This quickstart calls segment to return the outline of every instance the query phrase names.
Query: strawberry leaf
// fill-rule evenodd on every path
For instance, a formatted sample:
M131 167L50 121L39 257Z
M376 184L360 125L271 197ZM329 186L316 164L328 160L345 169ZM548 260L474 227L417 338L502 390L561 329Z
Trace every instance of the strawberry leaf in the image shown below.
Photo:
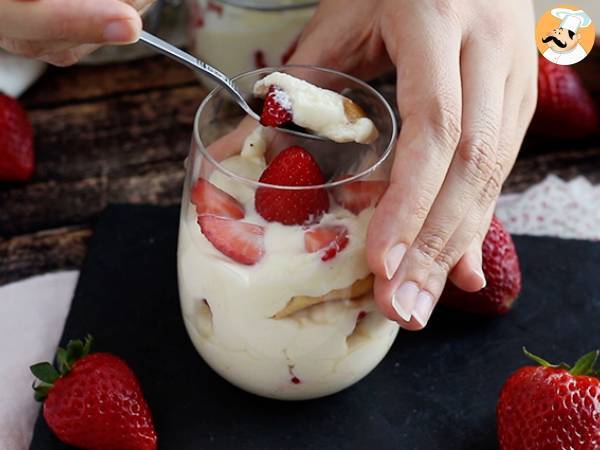
M51 385L61 376L56 370L50 363L46 362L41 362L30 366L30 369L33 375L40 380L45 383Z
M86 356L90 353L92 344L93 344L93 338L91 334L88 334L84 339L83 351L83 355L81 356Z
M47 397L49 390L52 386L43 383L37 386L33 386L34 392L34 398L35 400L40 402L44 400Z
M588 353L581 357L570 371L571 374L575 376L580 375L589 375L594 376L596 372L595 372L594 368L598 358L600 352L597 350Z
M63 348L59 347L57 351L56 358L60 374L64 374L68 372L70 369L67 358L67 351Z
M571 367L569 365L563 362L559 364L553 364L534 354L530 352L525 348L527 347L522 347L522 350L526 357L527 357L541 365L541 366L555 368L562 368L567 370Z

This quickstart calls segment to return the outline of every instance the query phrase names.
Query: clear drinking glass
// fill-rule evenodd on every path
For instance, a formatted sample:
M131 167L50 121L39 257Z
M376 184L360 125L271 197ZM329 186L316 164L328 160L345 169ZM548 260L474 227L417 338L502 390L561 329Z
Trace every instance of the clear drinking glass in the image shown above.
M219 374L238 387L262 396L280 399L307 399L328 395L348 387L368 374L387 353L398 331L398 326L379 313L373 300L372 277L365 259L366 231L377 200L387 185L392 150L397 134L397 123L391 108L380 94L362 81L332 70L302 66L287 66L279 70L341 93L361 106L379 130L379 137L371 145L347 144L298 138L272 129L261 128L267 140L264 157L252 133L258 126L220 89L213 90L200 106L196 115L190 154L187 160L179 234L178 261L179 287L183 316L188 333L200 355ZM330 210L309 224L289 225L264 220L255 210L254 200L256 189L301 193L308 191L326 192ZM300 146L310 152L320 167L327 182L318 186L278 186L257 181L265 167L280 151L291 146ZM307 247L307 236L324 227L338 231L332 247L338 252L331 255L331 245L321 250ZM250 99L254 82L276 69L262 69L239 75L234 81ZM232 202L238 206L235 217L198 216L196 206L201 202L217 206L230 213ZM262 245L263 253L257 257L256 248L246 246L244 239ZM206 189L207 183L221 190ZM244 141L251 133L243 150Z
M200 58L218 68L231 77L250 70L272 66L278 66L286 63L304 26L313 14L318 1L314 0L188 0L190 22L189 33L190 50ZM215 86L209 82L208 85Z

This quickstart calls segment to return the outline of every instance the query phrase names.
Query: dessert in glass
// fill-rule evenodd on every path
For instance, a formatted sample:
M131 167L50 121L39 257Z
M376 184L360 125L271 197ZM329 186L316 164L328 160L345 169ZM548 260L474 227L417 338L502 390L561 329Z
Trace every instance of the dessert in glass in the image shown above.
M179 234L178 263L179 287L184 322L192 342L205 361L224 378L248 392L277 399L307 399L329 395L350 386L368 374L384 358L398 331L398 325L384 317L377 309L372 295L373 278L365 259L366 230L377 203L386 188L397 126L393 111L380 94L362 81L332 70L303 66L289 66L278 69L260 69L238 76L234 80L246 97L263 100L262 125L249 117L219 88L210 93L197 111L190 155L187 160ZM291 122L331 139L306 139L269 126Z
M190 21L189 38L191 52L208 63L219 68L230 77L254 69L285 64L292 53L301 31L312 15L318 2L314 0L188 0ZM208 85L214 86L211 81L203 80Z

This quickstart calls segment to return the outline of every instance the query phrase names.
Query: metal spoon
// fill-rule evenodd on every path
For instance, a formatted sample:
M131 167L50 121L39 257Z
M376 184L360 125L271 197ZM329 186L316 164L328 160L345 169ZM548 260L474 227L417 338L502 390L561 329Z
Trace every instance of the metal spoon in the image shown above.
M148 32L142 31L140 35L140 41L154 50L167 56L185 65L195 71L207 76L218 84L229 93L241 108L256 121L260 121L260 117L250 106L233 81L222 72L201 60L189 54ZM321 136L285 128L278 128L279 131L294 135L306 139L327 140Z

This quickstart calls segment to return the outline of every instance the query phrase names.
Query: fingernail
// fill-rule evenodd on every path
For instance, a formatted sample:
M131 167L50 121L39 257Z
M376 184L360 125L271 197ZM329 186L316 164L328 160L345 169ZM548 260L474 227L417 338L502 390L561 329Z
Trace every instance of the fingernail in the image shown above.
M477 277L481 280L481 285L480 289L482 289L486 287L487 283L487 281L483 272L482 269L478 268L479 269L474 269L473 271Z
M392 298L392 305L397 314L405 321L410 321L411 317L411 312L414 308L418 293L419 293L419 289L415 282L404 282L395 292Z
M422 327L425 327L433 311L434 301L433 296L429 292L425 291L420 291L417 296L415 306L412 312L412 315Z
M132 22L128 20L124 19L110 22L104 29L103 37L106 42L111 43L130 43L135 42L136 36L132 26Z
M391 280L398 268L401 262L406 251L406 245L402 244L397 244L390 249L386 255L384 264L386 273L386 279Z

